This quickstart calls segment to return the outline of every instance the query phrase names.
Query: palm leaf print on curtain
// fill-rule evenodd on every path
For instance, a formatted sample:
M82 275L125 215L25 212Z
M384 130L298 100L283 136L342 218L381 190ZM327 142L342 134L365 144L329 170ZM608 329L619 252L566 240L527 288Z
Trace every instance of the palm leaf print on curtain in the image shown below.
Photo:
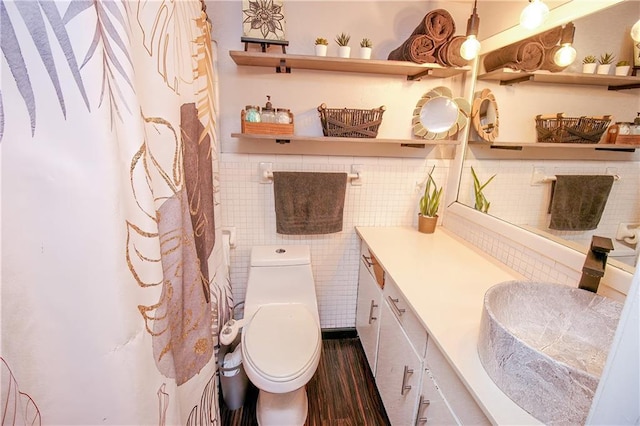
M214 65L209 22L200 0L73 0L66 2L36 1L0 1L0 24L3 70L10 70L0 93L0 137L6 164L2 171L3 185L3 220L25 221L2 235L9 248L3 251L3 383L12 383L13 391L2 394L2 411L14 415L8 424L170 424L207 425L219 424L216 346L220 325L230 318L233 301L216 218L219 210L219 192ZM76 410L67 409L72 400Z

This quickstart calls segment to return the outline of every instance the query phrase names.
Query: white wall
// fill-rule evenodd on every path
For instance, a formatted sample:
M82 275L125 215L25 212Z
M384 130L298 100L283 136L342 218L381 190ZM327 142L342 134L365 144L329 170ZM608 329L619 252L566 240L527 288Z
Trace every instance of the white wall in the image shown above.
M241 1L209 1L206 8L213 24L213 36L218 45L218 65L220 85L220 126L223 151L220 167L222 216L223 226L236 226L239 246L232 252L231 278L236 302L244 300L250 247L262 244L310 244L322 328L354 327L355 323L359 245L354 226L416 225L418 194L416 183L424 180L428 170L435 164L435 179L444 185L448 180L449 161L439 148L433 148L427 158L411 159L344 156L337 147L334 156L286 155L261 155L237 153L237 141L230 137L231 132L240 132L240 111L248 104L264 104L266 94L271 95L274 106L290 108L295 115L296 134L318 136L322 134L316 109L323 101L330 107L370 108L385 105L386 109L378 137L410 139L413 108L424 93L439 85L448 85L456 96L463 96L462 83L451 79L428 79L412 82L403 77L324 72L293 69L291 74L277 74L270 68L236 66L228 54L228 50L244 50L241 41ZM322 36L330 40L329 55L337 55L337 46L332 40L343 31L351 34L352 55L356 55L360 40L366 36L374 42L373 59L383 59L406 39L427 12L442 6L456 18L457 34L464 33L471 6L466 2L349 2L285 1L288 53L313 55L315 37ZM258 166L259 162L273 162L273 170L318 171L349 171L351 164L362 164L363 186L347 186L343 229L341 233L316 236L288 236L276 234L272 185L258 184Z

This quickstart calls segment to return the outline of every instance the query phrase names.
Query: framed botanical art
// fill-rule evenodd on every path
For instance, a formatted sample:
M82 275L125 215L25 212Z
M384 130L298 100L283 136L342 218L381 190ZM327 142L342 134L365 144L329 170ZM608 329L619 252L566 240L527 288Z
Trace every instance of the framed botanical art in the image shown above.
M269 42L280 41L285 41L285 18L283 8L284 4L284 0L243 0L243 7L242 11L243 15L243 41L249 39L256 42L261 41Z

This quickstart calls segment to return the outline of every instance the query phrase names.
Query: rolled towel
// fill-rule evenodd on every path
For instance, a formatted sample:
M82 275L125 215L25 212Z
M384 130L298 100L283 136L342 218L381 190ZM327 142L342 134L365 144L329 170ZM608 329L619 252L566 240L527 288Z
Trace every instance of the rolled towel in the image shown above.
M528 41L522 41L497 50L486 55L484 61L484 65L487 72L502 68L508 68L530 72L540 69L544 62L545 54L545 50L542 44L538 42Z
M443 9L436 9L427 13L418 26L413 31L412 35L426 34L433 41L435 46L443 44L451 38L455 32L455 22L449 12Z
M444 66L460 67L468 65L469 61L463 58L460 54L460 47L467 38L463 36L454 36L437 50L437 59L438 63Z
M391 60L408 61L420 64L425 63L436 63L435 50L435 46L432 40L426 35L412 35L399 47L391 52L387 58Z

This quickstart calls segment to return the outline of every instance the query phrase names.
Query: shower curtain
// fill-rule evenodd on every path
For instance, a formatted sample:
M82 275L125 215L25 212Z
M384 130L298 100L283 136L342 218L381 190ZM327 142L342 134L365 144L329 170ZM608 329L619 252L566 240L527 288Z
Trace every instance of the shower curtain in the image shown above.
M228 270L224 262L219 218L215 59L210 40L210 25L200 0L5 0L0 3L1 64L0 123L2 222L0 387L2 424L202 425L219 424L216 352L219 327L231 316L232 304Z

